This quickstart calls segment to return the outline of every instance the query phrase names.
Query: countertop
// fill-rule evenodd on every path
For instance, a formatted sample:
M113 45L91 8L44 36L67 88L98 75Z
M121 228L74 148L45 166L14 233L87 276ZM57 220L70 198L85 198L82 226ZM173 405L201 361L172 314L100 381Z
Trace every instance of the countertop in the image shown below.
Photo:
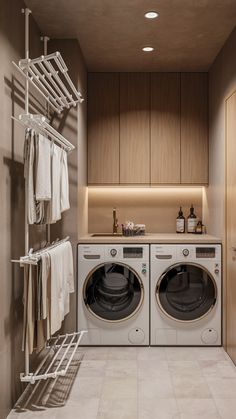
M157 243L164 244L171 244L175 243L180 244L185 243L189 244L206 243L221 243L221 239L211 235L205 234L173 234L169 233L165 234L161 233L148 233L144 236L125 237L125 236L94 237L90 234L84 236L79 239L79 244L84 244L89 243L93 244L128 243L140 243L153 244Z

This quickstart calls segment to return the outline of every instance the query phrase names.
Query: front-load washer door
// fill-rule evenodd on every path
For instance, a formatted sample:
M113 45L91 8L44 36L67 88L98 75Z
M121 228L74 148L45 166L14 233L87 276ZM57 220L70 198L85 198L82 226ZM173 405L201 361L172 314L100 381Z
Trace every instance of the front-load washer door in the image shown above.
M119 263L105 263L98 266L88 275L84 284L83 293L84 301L87 308L94 316L105 321L112 322L121 322L133 316L139 309L143 303L144 291L142 282L137 273L127 265Z
M188 263L182 263L171 266L167 271L166 270L158 281L156 288L156 295L157 301L162 311L169 317L175 320L184 322L189 321L195 321L203 317L214 307L217 296L217 291L215 282L213 277L206 269L199 265Z

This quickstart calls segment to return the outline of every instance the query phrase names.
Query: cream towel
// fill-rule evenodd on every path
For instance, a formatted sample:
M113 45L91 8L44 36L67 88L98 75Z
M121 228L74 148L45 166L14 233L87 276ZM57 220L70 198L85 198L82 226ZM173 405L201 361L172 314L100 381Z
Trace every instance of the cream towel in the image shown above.
M51 173L52 179L52 196L51 201L49 207L49 222L54 224L57 220L61 219L61 204L60 200L61 190L61 157L62 149L55 144L53 144L52 147L52 169Z
M51 261L51 290L50 313L50 318L51 336L60 329L63 320L65 316L69 311L69 293L74 291L74 284L73 261L71 244L69 242L65 242L55 247L48 251Z
M61 212L68 210L70 208L69 197L69 185L68 172L67 153L66 151L62 149L61 162L61 207L60 205Z
M37 140L36 171L36 200L40 201L51 200L51 145L49 140L42 135L40 133Z

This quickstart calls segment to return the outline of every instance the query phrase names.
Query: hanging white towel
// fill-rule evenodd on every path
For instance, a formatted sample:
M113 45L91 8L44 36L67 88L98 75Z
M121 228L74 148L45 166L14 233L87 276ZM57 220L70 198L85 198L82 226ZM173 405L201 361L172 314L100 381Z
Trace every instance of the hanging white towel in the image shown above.
M61 219L61 196L60 198L61 192L61 157L62 149L55 144L53 144L52 147L51 173L52 179L52 195L49 207L49 213L50 211L49 220L50 223L54 223L58 220Z
M60 187L61 195L61 208L60 206L61 212L68 210L70 208L69 197L69 187L68 168L67 157L67 153L66 151L62 149L61 162L61 189Z
M50 312L50 316L51 336L60 329L63 320L65 316L69 311L69 293L74 291L74 282L73 265L72 250L70 242L66 242L53 248L48 252L50 256L51 264L51 291Z
M70 242L65 242L64 244L63 261L64 278L66 278L66 284L64 284L63 291L63 302L64 300L62 316L63 318L69 313L70 309L70 293L74 293L74 277L73 262L73 258L72 247Z
M37 140L36 157L37 157L36 162L36 200L40 201L51 200L51 145L49 140L42 135L40 133Z

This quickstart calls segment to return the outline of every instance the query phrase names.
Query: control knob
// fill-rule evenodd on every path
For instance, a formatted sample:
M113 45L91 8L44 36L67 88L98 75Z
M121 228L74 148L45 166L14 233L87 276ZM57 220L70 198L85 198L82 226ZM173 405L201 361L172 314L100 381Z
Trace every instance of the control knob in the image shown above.
M189 254L189 250L187 249L183 249L183 251L182 252L185 257L187 257Z
M114 257L117 255L117 250L115 249L111 249L110 252L111 256Z

